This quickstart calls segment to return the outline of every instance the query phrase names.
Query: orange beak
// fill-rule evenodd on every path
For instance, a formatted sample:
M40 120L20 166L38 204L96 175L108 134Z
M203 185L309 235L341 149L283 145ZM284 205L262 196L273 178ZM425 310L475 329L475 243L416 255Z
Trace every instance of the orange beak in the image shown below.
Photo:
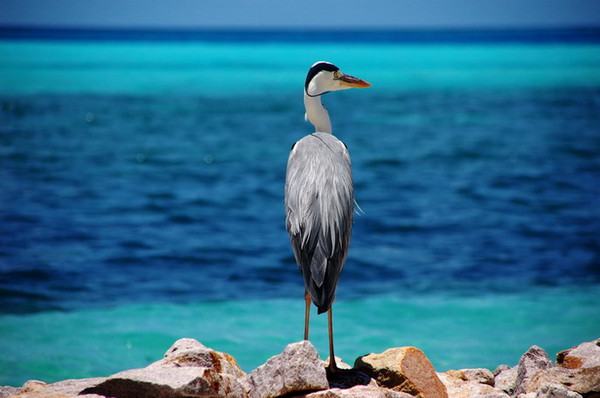
M339 79L342 86L352 88L364 88L369 87L372 85L371 84L363 80L356 77L345 74L342 74Z

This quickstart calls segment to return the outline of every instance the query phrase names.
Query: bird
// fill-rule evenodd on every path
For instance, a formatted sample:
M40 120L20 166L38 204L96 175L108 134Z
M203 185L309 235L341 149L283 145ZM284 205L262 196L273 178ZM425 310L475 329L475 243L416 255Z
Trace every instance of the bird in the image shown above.
M332 134L332 126L328 112L321 102L321 97L328 92L354 88L364 88L372 85L368 82L341 72L337 66L329 62L319 61L311 66L307 74L304 86L305 119L313 125L315 130L293 144L287 163L285 195L286 226L296 262L303 276L305 291L305 315L304 340L308 340L311 302L316 306L319 314L328 313L329 350L330 356L328 370L335 373L339 370L334 358L332 308L339 277L347 257L351 236L355 204L351 162L347 146Z

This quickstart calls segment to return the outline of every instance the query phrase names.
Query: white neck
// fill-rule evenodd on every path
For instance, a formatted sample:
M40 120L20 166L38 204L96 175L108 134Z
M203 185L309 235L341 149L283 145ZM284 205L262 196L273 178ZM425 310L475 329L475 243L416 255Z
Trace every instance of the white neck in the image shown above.
M304 101L306 112L306 116L309 121L313 124L315 128L315 132L319 132L332 133L332 128L330 119L326 108L322 105L321 100L321 96L316 96L312 97L308 95L304 91Z

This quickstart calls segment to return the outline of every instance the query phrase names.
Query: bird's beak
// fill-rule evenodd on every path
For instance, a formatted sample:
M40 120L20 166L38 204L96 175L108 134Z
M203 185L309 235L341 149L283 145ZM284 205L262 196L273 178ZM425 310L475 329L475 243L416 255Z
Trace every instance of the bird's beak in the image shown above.
M339 78L341 86L349 88L364 88L369 87L372 85L371 84L363 80L353 76L345 74L342 74Z

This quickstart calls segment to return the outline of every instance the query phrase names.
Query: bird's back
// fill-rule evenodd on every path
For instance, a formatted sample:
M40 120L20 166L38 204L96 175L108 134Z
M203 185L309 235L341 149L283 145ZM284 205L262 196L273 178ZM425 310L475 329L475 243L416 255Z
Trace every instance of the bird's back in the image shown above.
M319 313L327 311L333 302L339 275L346 259L351 235L354 206L354 198L350 158L345 145L330 133L314 133L303 138L294 145L288 161L285 192L286 212L286 225L291 241L297 263L303 274L306 288L312 300L318 308Z

